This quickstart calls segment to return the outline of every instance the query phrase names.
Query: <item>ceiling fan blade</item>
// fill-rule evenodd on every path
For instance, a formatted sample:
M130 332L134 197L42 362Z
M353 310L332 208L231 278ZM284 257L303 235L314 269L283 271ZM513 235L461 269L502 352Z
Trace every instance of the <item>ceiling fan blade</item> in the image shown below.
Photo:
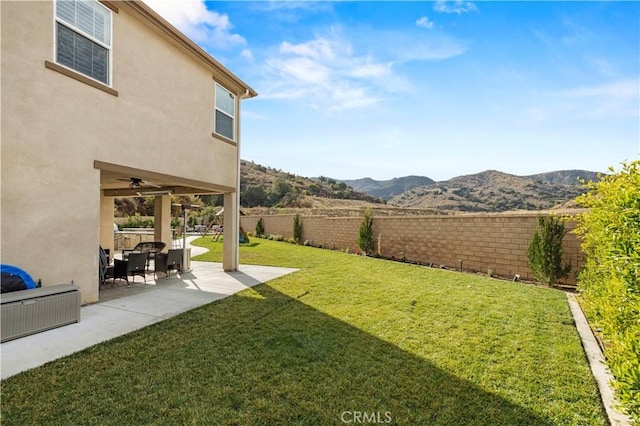
M141 183L144 185L157 189L162 188L161 186L151 182L147 181L142 181Z

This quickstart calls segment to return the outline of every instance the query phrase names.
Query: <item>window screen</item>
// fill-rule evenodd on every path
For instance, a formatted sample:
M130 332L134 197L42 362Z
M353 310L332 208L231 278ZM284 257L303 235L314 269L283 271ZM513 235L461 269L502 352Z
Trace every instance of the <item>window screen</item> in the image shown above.
M235 96L229 91L218 84L216 84L215 91L215 133L219 134L229 139L234 140L235 105Z
M111 12L94 0L57 0L56 5L56 61L60 64L109 85L109 63L111 43Z

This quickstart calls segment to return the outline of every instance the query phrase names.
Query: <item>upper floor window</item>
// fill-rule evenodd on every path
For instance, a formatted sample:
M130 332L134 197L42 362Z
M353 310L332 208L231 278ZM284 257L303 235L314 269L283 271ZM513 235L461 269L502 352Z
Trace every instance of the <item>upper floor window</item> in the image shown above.
M105 84L110 85L111 28L111 11L95 0L56 0L56 62Z
M234 141L235 106L235 95L218 84L216 84L215 91L215 118L214 129L215 133L225 137Z

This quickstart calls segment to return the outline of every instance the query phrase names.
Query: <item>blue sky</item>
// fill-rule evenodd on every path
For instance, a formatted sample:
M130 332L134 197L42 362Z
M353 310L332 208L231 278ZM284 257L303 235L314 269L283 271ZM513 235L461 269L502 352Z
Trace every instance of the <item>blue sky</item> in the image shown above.
M487 1L383 2L333 2L249 1L147 0L148 4L256 90L260 96L242 102L241 158L306 177L325 176L341 179L371 178L382 180L409 175L422 175L438 180L494 169L520 176L562 169L603 170L638 158L640 151L640 2L491 2Z

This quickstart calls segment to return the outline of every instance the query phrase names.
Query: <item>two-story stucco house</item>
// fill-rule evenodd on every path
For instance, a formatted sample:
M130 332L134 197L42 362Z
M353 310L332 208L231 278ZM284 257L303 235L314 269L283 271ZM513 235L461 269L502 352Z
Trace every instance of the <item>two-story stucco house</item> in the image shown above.
M257 96L255 91L140 1L55 0L0 2L1 46L1 262L22 268L45 286L73 282L81 287L82 304L98 301L99 245L113 249L114 197L137 196L141 190L155 190L155 239L171 245L170 216L171 194L224 194L224 270L235 270L238 266L238 202L241 99Z

